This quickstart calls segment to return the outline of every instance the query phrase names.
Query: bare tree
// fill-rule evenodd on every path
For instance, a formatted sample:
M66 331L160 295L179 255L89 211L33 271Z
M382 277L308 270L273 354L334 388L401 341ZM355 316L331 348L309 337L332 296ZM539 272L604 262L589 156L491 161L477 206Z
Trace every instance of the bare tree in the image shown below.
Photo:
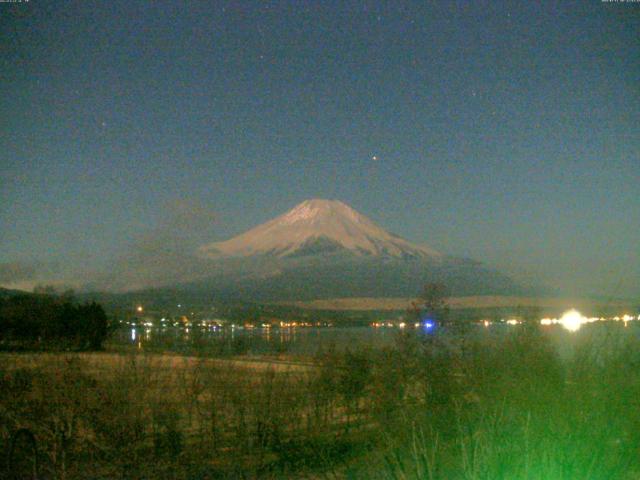
M442 283L432 282L424 285L422 292L415 307L421 312L421 316L429 318L442 325L447 322L449 315L449 291L446 285Z

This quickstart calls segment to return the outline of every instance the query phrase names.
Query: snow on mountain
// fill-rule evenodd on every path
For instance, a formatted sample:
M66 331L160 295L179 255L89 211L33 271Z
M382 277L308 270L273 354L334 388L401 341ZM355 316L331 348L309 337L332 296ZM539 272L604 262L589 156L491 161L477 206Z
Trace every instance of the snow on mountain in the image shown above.
M200 254L206 258L235 257L244 257L258 255L270 255L278 257L294 256L345 249L357 255L366 256L413 257L425 258L440 257L439 253L425 246L412 243L386 231L371 220L339 200L312 199L304 201L288 212L229 240L206 245L200 248Z

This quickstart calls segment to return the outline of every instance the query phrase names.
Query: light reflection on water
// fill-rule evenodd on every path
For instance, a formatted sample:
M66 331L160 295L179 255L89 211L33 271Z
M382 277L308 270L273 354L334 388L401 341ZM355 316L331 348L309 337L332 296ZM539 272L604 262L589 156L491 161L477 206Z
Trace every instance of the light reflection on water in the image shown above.
M233 354L252 353L257 354L280 353L313 354L321 348L357 348L361 346L379 346L390 345L399 332L393 329L377 330L370 327L344 327L318 328L314 327L294 328L214 329L144 328L144 336L141 335L142 329L134 327L115 334L113 342L117 345L138 345L141 341L143 349L152 350L165 350L182 352L195 350L206 354L209 350L211 354L226 353Z
M219 354L262 354L285 353L308 355L313 354L322 349L357 349L363 347L375 348L392 345L403 332L414 333L422 338L435 334L431 329L400 330L395 328L375 328L364 326L362 327L329 327L229 329L186 329L169 327L124 329L116 334L113 342L117 345L135 345L149 351L160 350L186 353ZM587 325L575 332L566 331L561 325L539 327L542 334L550 340L562 356L568 355L579 345L588 341L607 342L612 345L618 340L631 334L640 337L640 326L634 324L630 326L612 323ZM495 324L488 327L481 325L473 327L464 335L472 339L500 339L517 327L506 325ZM440 332L435 333L447 338L446 333Z

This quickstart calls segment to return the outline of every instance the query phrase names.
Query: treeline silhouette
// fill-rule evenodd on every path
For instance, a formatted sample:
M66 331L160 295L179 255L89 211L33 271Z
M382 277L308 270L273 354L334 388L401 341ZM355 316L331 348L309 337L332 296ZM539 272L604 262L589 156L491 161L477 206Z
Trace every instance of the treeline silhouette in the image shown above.
M69 295L58 296L50 294L19 294L0 298L0 348L9 349L52 349L60 348L78 350L100 350L109 330L108 318L102 306L96 303L79 304Z

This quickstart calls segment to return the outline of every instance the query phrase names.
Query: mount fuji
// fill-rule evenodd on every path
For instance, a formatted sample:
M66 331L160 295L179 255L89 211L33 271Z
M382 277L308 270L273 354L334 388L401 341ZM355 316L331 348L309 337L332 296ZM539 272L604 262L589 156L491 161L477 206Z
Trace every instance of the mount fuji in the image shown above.
M454 295L505 295L520 294L525 291L508 277L473 260L448 256L427 246L414 243L388 232L370 219L338 200L313 199L304 201L286 213L228 240L206 244L200 247L197 252L201 268L197 279L179 284L175 289L209 298L234 298L257 301L305 300L353 297L410 297L416 295L425 283L436 281L445 283Z
M288 212L278 217L229 240L204 246L199 250L202 256L213 259L224 257L247 257L259 255L268 255L281 258L305 256L332 252L345 251L357 256L430 259L442 257L439 253L425 246L414 244L385 230L341 201L314 199L304 201Z

